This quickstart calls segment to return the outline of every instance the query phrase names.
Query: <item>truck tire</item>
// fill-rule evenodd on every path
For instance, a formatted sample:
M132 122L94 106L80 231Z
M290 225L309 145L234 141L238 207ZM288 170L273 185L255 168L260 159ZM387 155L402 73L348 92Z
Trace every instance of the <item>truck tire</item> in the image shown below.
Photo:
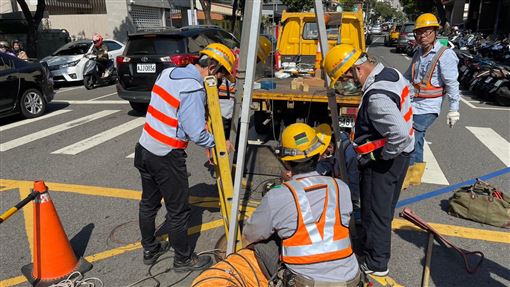
M133 110L139 113L145 113L147 112L148 104L144 103L131 102L131 101L129 102Z

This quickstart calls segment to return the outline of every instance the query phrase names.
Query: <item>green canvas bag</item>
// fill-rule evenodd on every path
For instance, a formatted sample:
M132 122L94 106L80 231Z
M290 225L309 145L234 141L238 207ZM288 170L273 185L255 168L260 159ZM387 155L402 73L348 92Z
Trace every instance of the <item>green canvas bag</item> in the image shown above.
M510 197L495 187L487 183L477 179L473 185L463 187L455 191L453 195L449 200L449 208L448 212L450 215L471 220L482 223L505 228L510 228Z

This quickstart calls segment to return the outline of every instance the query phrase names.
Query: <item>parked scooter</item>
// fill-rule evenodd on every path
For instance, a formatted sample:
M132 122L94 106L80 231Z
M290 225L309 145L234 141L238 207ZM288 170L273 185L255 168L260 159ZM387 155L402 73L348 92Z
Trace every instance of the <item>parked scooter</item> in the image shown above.
M106 63L103 73L100 73L98 64L95 55L89 55L84 56L89 59L84 67L83 77L84 77L83 81L85 88L89 90L94 88L100 86L110 85L115 83L117 79L117 74L116 69L114 65L113 60L109 59Z

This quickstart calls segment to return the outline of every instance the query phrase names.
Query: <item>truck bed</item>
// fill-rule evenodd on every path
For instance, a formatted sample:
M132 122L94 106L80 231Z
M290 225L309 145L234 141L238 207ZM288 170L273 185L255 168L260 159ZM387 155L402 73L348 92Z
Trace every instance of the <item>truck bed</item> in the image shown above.
M327 103L328 101L325 87L318 88L314 87L310 87L310 91L306 92L291 89L291 82L293 78L282 79L272 78L263 78L258 80L258 82L269 80L273 80L276 84L276 89L271 90L257 89L253 90L252 95L252 100L267 100L290 101L313 102L320 102ZM358 107L361 97L358 95L353 95L347 96L337 95L336 100L340 106Z

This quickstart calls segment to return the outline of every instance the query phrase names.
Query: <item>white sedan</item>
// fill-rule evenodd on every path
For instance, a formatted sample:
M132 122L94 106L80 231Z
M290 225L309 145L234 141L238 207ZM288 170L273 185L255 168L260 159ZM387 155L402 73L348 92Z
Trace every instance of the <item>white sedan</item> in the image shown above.
M82 81L83 79L84 64L89 60L85 57L86 54L91 52L93 45L91 40L79 40L73 42L67 43L56 51L50 56L46 57L41 60L47 63L54 82L65 82ZM113 60L114 64L117 56L122 55L125 45L117 41L109 39L105 39L104 42L108 49L109 59Z

